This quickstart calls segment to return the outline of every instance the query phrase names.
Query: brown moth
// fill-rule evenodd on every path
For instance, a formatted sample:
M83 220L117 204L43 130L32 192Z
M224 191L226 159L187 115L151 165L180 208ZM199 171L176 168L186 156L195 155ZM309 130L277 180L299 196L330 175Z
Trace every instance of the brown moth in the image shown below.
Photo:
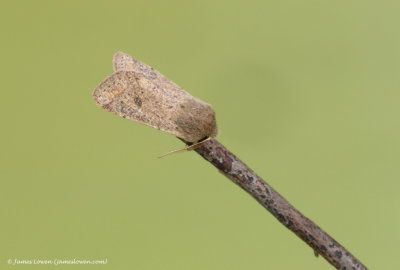
M184 90L157 71L145 64L123 53L119 52L114 55L113 61L113 65L115 73L109 77L94 90L93 96L97 104L103 108L117 115L155 128L179 137L187 142L196 143L205 139L217 136L217 129L215 113L210 105L200 100L193 97Z

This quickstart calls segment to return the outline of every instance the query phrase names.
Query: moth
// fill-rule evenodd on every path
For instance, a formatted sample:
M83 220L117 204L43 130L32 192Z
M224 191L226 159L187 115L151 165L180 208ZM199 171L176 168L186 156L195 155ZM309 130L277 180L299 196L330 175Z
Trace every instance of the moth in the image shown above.
M192 96L176 84L160 73L151 67L139 61L124 53L118 51L113 58L113 67L115 72L110 76L95 89L93 93L94 100L99 106L108 111L121 117L149 126L176 136L191 144L196 145L216 136L218 132L214 110L210 105Z

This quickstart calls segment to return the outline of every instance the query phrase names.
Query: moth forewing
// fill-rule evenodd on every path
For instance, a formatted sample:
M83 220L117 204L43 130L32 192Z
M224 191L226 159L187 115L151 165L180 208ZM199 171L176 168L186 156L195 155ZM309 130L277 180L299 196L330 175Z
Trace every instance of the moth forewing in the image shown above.
M113 61L114 69L117 71L96 88L93 94L96 103L103 108L117 115L161 130L176 136L188 142L195 143L207 137L215 137L217 134L217 129L214 111L210 105L193 97L177 85L155 70L143 63L123 53L117 53L114 57Z

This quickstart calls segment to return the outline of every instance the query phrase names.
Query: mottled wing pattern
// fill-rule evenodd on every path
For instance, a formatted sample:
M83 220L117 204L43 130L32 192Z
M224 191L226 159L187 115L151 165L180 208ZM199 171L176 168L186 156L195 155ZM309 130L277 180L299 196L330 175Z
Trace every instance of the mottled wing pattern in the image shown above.
M177 85L172 82L164 76L150 67L122 53L117 53L114 57L114 68L117 72L112 75L96 88L93 94L95 100L98 105L111 112L125 118L150 126L169 133L181 138L189 142L196 142L206 137L215 137L217 133L215 114L211 106L193 97Z
M133 58L126 54L121 52L117 52L114 56L113 59L113 67L115 72L122 71L134 71L135 69L134 65L135 63L133 59Z

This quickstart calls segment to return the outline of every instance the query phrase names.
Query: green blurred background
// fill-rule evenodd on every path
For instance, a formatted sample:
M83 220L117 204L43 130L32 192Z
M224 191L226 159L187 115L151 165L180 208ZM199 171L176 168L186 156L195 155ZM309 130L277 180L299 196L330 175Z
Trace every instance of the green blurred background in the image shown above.
M154 67L197 97L213 105L216 110L220 133L218 138L305 214L315 221L372 269L399 269L400 213L399 183L400 131L400 32L399 1L383 1L260 1L45 1L3 1L0 13L1 105L0 205L2 215L0 239L0 269L47 269L55 266L7 265L7 259L108 259L107 265L77 265L57 266L61 269L258 269L334 269L322 258L315 258L311 249L280 224L251 198L194 153L177 154L160 160L155 157L184 145L172 136L115 116L97 107L91 97L92 90L112 72L111 60L115 51L123 51Z

